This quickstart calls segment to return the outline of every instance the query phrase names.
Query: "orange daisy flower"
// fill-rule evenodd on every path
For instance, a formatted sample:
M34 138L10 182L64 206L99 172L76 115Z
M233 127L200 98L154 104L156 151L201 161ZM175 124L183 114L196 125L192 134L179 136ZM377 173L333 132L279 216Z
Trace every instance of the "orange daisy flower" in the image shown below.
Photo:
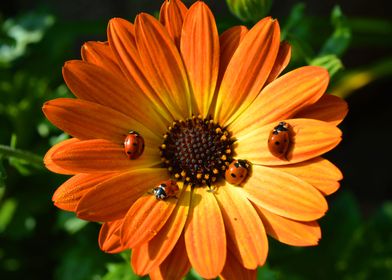
M138 14L134 24L119 18L110 20L107 32L109 42L86 42L82 48L82 60L67 61L63 69L64 80L77 99L62 98L49 101L42 107L46 117L55 125L74 137L51 148L45 156L45 164L52 172L74 175L56 190L53 198L55 205L62 209L75 212L79 218L103 223L99 236L101 250L112 253L132 248L131 266L138 275L149 275L153 279L180 279L193 267L203 278L255 279L257 267L265 263L268 251L267 234L284 243L296 246L312 246L318 243L321 233L317 220L324 215L328 207L325 197L338 189L342 174L332 163L320 156L332 149L341 141L341 133L337 126L347 114L347 104L337 97L325 94L329 80L328 72L320 67L304 66L279 77L290 60L290 45L281 41L278 22L270 18L263 19L249 30L243 26L232 27L219 36L214 17L205 3L199 0L188 9L180 0L163 2L159 21L149 14Z

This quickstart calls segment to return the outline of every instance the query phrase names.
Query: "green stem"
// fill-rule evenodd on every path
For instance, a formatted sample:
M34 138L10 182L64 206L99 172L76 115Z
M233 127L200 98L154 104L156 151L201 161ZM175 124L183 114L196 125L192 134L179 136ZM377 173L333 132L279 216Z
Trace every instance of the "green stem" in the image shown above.
M43 161L42 157L27 151L22 150L13 148L9 146L4 145L0 145L0 155L10 158L10 157L20 159L25 161L35 166L42 168L43 166Z

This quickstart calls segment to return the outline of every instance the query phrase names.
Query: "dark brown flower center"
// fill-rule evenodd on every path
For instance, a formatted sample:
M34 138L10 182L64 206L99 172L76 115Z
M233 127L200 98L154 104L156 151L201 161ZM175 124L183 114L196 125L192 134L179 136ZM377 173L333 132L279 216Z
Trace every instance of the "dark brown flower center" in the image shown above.
M165 167L167 167L172 177L177 180L181 180L193 186L210 185L224 176L225 170L232 160L232 145L234 141L230 138L230 133L210 118L193 117L184 121L174 121L172 126L168 127L168 131L163 135L164 141L160 148L162 161Z

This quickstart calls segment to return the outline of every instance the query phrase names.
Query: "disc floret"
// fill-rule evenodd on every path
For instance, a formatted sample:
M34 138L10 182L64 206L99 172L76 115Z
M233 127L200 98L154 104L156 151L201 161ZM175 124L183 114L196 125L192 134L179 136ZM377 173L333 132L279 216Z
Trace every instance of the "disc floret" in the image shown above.
M161 159L165 167L167 167L172 177L177 180L181 180L193 186L201 186L205 185L210 186L211 184L224 177L224 172L232 160L233 149L232 145L234 141L227 129L214 122L210 117L206 118L198 117L194 117L184 120L174 121L163 136L163 142L160 147L161 153Z

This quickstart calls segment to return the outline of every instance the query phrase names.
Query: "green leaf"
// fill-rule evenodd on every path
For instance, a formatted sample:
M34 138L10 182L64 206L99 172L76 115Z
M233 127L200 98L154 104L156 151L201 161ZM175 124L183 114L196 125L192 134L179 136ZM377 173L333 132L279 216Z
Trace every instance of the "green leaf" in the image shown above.
M51 26L54 22L54 17L50 15L30 12L32 13L25 14L17 18L6 20L2 26L2 29L8 38L8 45L6 40L2 40L3 42L0 46L0 66L8 66L11 62L25 54L29 44L39 42L42 38L47 28Z
M352 244L350 253L345 260L345 266L342 268L345 274L353 279L391 279L392 275L391 265L392 257L392 202L385 202L376 212L362 228L361 235L352 237L353 241L349 241Z
M311 61L313 56L314 56L314 52L312 48L309 43L292 33L291 33L287 35L287 39L290 43L292 47L292 60L297 61L295 60L300 60L308 62Z
M0 155L0 201L2 200L5 190L5 180L7 177L7 176L3 163L3 157L4 156Z
M100 252L97 242L96 234L98 229L96 224L90 223L76 234L72 235L69 240L65 236L57 245L56 250L58 253L58 264L56 267L54 279L61 280L83 280L102 279L100 278L105 272L105 266L107 262L113 262L118 257Z
M281 40L285 40L288 34L291 33L292 29L293 29L298 26L303 19L304 18L305 8L305 4L303 3L298 3L293 6L293 7L285 23L282 28L281 33Z
M111 263L107 264L107 268L108 272L102 278L102 280L136 280L141 279L139 276L135 275L131 269L128 259L128 263Z
M25 166L28 165L33 166L37 168L43 168L43 158L30 152L18 149L16 149L11 146L1 145L0 143L0 155L4 157L4 158L8 158L9 160L10 165L14 166L22 175L30 175L30 170Z
M256 22L266 16L269 12L272 4L272 0L226 0L226 2L232 14L233 14L243 21L248 22Z
M191 269L187 275L186 278L188 280L201 280L203 279L192 267Z
M60 135L50 137L49 142L51 146L55 146L54 145L63 141L69 138L69 135L65 133L63 133L59 134Z
M257 275L257 279L260 280L274 280L281 279L279 276L279 272L271 269L266 263L265 265L258 269Z
M331 22L334 28L334 31L328 40L324 44L320 51L319 56L324 56L329 54L333 54L339 57L342 56L347 49L350 43L351 39L351 30L348 23L341 10L339 6L335 6L332 11L331 16Z
M74 234L78 232L85 227L88 223L89 222L80 219L76 217L75 213L71 212L58 212L57 225L60 228L64 230L70 234Z
M4 232L8 225L11 221L14 215L15 211L17 207L17 203L15 199L7 199L1 204L0 209L0 233Z
M309 65L318 66L323 67L328 70L329 74L331 78L337 73L344 68L342 61L335 55L331 54L329 55L325 55L317 57L310 61Z

